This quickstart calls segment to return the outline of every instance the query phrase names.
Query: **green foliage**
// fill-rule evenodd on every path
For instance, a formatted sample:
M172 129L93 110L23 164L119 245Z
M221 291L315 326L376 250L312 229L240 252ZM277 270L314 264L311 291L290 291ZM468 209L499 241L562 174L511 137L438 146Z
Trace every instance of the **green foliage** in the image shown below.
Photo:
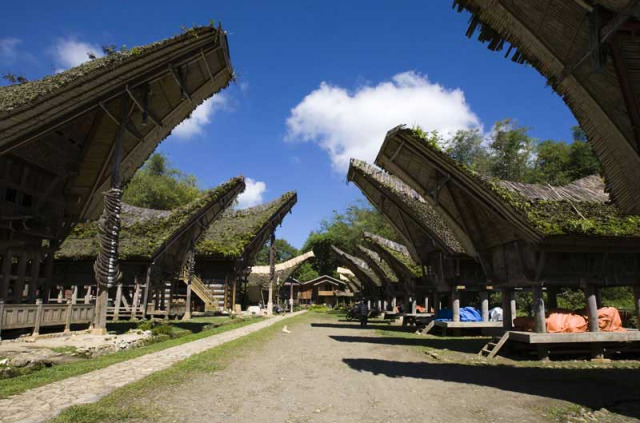
M523 182L527 182L530 178L530 169L536 142L528 133L529 128L517 126L514 120L510 119L506 119L496 123L490 135L489 153L492 159L490 169L492 176L505 180Z
M432 147L440 149L440 147L444 142L444 140L437 130L433 130L429 132L424 131L419 125L415 125L412 129L415 135L423 139L426 143Z
M475 128L467 130L458 130L450 139L446 141L446 145L445 152L451 157L474 171L484 174L489 172L490 159L488 151L483 146L483 135L479 129Z
M392 240L397 240L397 235L393 229L379 212L360 200L348 206L344 213L340 213L334 210L331 218L322 220L319 231L312 231L303 246L302 252L313 250L316 257L311 267L319 275L333 275L338 265L330 245L334 245L346 252L354 254L358 245L361 241L363 232L371 232Z
M160 210L170 210L194 200L200 193L195 176L186 174L170 166L168 159L161 153L154 153L134 176L124 191L123 201L135 206Z
M279 263L290 259L299 255L298 249L293 246L287 241L283 239L276 239L275 243L276 249L276 262ZM256 257L256 265L269 265L270 247L269 243L265 243L258 253Z
M569 174L568 169L570 159L569 155L571 146L563 142L556 142L551 140L547 140L538 144L537 153L538 151L535 167L537 171L535 175L536 182L548 183L552 185L564 185L568 183L572 180Z
M326 312L330 310L328 306L325 304L315 304L308 307L309 312L310 311L319 312Z
M24 82L28 82L28 79L24 77L24 76L20 74L7 73L2 75L2 78L12 85L26 83Z
M313 264L309 262L305 262L299 266L297 270L291 276L301 282L306 282L321 276L318 271L314 269Z

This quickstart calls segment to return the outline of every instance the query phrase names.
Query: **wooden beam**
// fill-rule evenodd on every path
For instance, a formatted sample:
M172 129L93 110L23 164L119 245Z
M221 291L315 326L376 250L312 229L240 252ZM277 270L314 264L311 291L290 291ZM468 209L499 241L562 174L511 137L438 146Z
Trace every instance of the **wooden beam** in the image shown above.
M152 113L148 109L138 97L134 94L129 85L125 85L125 90L138 108L139 108L142 113L147 115L152 121L155 125L159 127L165 129L162 123L162 119L159 118Z
M622 55L620 39L617 35L611 39L609 43L611 49L614 67L616 72L625 103L632 125L636 145L635 147L636 151L640 151L640 107L638 103L637 97L633 91L633 85L629 77L626 64Z
M129 122L125 125L125 131L135 139L139 142L143 142L142 135L134 127L130 127ZM100 102L99 105L100 107L111 120L119 127L121 124L119 120L108 110L104 104L104 102Z
M187 98L190 103L194 104L193 100L187 91L185 87L181 76L175 69L172 65L169 65L169 70L178 86L180 90L182 98Z

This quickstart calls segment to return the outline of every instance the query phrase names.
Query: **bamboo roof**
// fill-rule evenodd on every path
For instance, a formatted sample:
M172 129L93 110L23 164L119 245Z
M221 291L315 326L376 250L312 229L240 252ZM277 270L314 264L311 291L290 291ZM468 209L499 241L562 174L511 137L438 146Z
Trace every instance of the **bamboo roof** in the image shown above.
M378 253L388 264L399 277L409 279L417 279L421 278L422 274L421 268L419 264L415 262L406 246L387 239L383 237L367 232L364 232L364 239L369 247Z
M293 191L287 193L276 199L264 204L241 210L231 210L226 212L215 222L208 229L205 235L197 244L196 251L197 260L239 260L248 265L252 263L259 250L297 202L297 193Z
M123 204L121 215L121 229L119 241L119 259L126 261L150 261L162 266L174 267L179 270L185 255L210 224L228 207L233 204L235 197L245 189L244 177L236 177L204 193L197 199L182 207L170 211L146 209ZM65 240L56 255L56 259L68 261L94 261L100 248L98 221L79 223Z
M358 256L364 260L380 279L385 281L386 284L398 282L398 277L389 265L377 252L362 245L358 245L357 249Z
M594 176L577 181L563 187L555 187L490 180L475 173L422 139L410 129L396 127L388 133L376 161L380 165L401 178L425 197L435 208L460 238L464 237L473 241L477 250L482 243L484 248L516 240L539 243L552 239L579 237L584 246L602 239L636 240L640 238L640 216L623 216L618 208L606 200L602 182Z
M123 183L128 181L161 141L201 103L227 86L233 77L225 31L219 28L199 27L175 37L89 61L79 66L43 79L0 88L0 167L7 168L13 163L27 163L34 182L32 187L34 196L42 196L47 205L26 214L27 226L34 226L36 221L45 221L44 227L55 228L54 232L43 236L61 241L76 222L98 218L102 209L103 193L111 184L113 146L121 121L127 120L124 130L121 172Z
M376 167L359 160L352 159L348 173L348 179L358 186L367 198L387 219L396 230L411 247L411 251L418 260L426 261L429 254L435 251L442 251L449 255L469 255L468 250L463 247L446 223L428 202L417 192L399 179Z
M283 262L275 264L275 277L279 279L282 284L305 262L315 257L314 252L310 251ZM248 278L248 283L251 285L267 286L270 279L270 265L261 265L259 266L251 266Z
M637 99L640 94L640 73L637 62L640 52L640 40L635 36L640 22L640 5L634 1L595 0L591 1L576 0L556 1L524 0L455 0L454 5L459 11L468 10L472 15L467 35L471 37L478 30L479 40L495 51L507 50L506 55L518 62L528 62L540 72L571 109L587 136L601 162L614 201L625 214L640 214L640 139L640 108Z
M350 270L358 280L372 287L377 287L381 286L381 281L364 260L347 253L332 244L332 249L339 262Z
M336 272L338 275L340 280L346 283L349 288L354 292L358 292L362 290L362 284L348 268L344 267L337 267Z

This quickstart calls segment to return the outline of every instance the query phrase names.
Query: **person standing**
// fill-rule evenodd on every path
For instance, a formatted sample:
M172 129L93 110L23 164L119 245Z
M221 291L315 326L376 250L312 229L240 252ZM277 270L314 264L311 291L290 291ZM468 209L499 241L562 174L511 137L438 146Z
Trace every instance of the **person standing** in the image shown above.
M360 324L362 327L366 327L367 325L368 318L369 314L369 309L366 301L362 301L360 304Z

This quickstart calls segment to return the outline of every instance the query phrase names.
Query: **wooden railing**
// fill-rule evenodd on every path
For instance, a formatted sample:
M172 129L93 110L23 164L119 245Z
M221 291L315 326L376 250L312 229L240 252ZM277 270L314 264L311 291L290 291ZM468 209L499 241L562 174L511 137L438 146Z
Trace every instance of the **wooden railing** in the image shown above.
M167 314L167 309L163 310L155 309L154 304L147 304L146 314L149 316L183 316L186 311L186 305L183 303L172 303L169 308L169 312Z
M205 285L201 279L197 276L193 275L191 279L191 288L193 293L194 293L206 304L217 309L219 305L218 302L210 288ZM188 277L184 272L181 279L187 285Z
M41 327L54 326L65 326L65 332L69 331L71 324L89 324L93 321L95 305L91 304L42 304L41 300L36 300L36 304L4 304L0 302L0 331L4 330L21 329L29 329L33 328L33 334L37 335Z

